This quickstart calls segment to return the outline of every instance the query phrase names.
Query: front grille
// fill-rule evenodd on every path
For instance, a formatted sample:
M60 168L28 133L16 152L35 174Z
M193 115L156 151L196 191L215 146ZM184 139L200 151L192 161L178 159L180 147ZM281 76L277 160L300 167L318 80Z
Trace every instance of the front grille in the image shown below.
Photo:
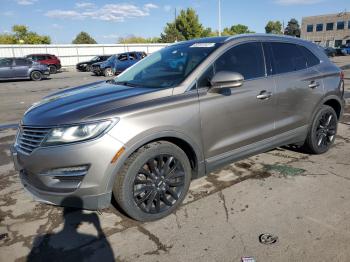
M24 153L28 154L32 153L32 151L39 147L46 136L50 130L50 128L37 127L27 126L21 126L20 129L17 141L18 147L18 149Z

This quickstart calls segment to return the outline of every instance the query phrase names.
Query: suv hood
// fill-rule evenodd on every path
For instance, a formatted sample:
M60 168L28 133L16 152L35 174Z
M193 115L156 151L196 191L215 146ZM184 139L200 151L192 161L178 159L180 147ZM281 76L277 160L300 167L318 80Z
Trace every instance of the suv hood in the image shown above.
M117 111L126 106L170 95L172 94L172 89L161 90L163 89L139 87L131 87L113 84L104 81L102 82L97 82L55 93L46 97L42 100L32 105L25 113L22 122L24 125L45 126L78 123L84 121L94 120L117 116Z

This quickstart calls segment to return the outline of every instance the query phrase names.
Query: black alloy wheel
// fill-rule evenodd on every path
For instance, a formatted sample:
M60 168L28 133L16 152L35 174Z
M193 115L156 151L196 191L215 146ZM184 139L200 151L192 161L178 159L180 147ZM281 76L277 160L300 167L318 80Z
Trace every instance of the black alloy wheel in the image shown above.
M320 115L319 120L318 126L315 133L317 144L317 146L321 148L323 151L323 149L327 149L333 142L336 134L337 125L337 121L336 117L333 112L329 111L327 111Z
M173 155L159 155L148 160L140 169L134 180L133 195L136 205L144 212L153 214L163 212L175 204L179 198L183 191L185 182L185 173L182 165Z
M334 143L337 131L338 116L333 108L327 105L322 105L314 117L313 121L309 130L307 137L303 146L304 150L308 153L315 154L321 154L327 152L330 147Z

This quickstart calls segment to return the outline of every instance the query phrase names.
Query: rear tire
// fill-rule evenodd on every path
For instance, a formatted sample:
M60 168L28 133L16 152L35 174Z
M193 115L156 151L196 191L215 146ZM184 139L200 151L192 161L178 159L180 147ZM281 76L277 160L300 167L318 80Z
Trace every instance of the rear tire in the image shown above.
M337 115L334 109L327 105L323 105L316 114L314 118L303 147L304 151L313 154L321 154L327 152L331 146L334 142L337 130L337 126L338 120Z
M41 81L43 76L41 72L39 71L33 71L32 73L31 71L30 78L34 81Z
M164 217L172 213L183 201L187 193L191 179L191 167L187 156L182 149L171 143L164 141L159 141L148 144L135 151L126 161L120 171L116 176L116 180L113 189L114 198L121 208L132 218L141 221L153 221Z
M50 74L56 74L57 72L57 67L54 65L50 65L49 68Z

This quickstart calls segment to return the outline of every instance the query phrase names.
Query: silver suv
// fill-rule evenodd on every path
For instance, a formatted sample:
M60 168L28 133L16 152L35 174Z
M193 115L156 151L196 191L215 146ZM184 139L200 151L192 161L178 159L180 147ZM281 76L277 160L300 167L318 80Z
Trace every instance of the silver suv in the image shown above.
M334 142L338 120L342 114L344 103L344 84L341 70L329 61L323 50L312 43L294 38L252 34L232 37L207 38L177 43L161 50L140 61L113 80L94 83L52 94L29 108L22 119L12 153L24 187L39 200L53 204L75 206L75 202L66 200L80 198L85 209L98 209L107 207L113 198L128 215L137 220L144 221L159 219L173 212L184 199L192 179L205 175L231 162L281 146L290 144L302 146L310 153L318 154L326 152Z

